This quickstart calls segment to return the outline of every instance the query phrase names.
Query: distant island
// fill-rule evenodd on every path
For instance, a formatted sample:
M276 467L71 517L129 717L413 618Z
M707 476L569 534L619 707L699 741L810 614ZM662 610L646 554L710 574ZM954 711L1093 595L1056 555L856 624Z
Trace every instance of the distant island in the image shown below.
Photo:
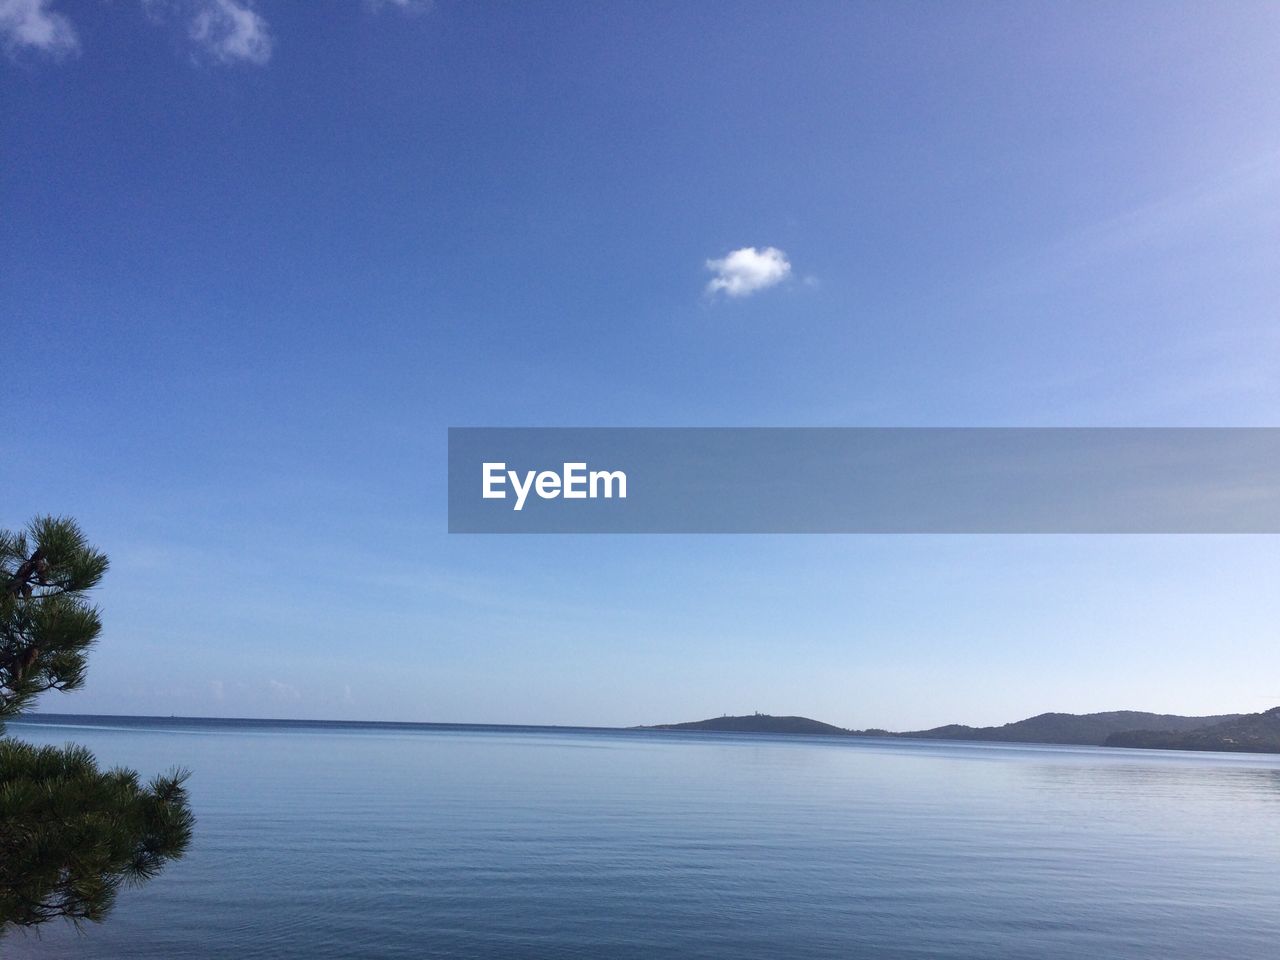
M1133 711L1116 711L1088 714L1046 713L1000 726L980 727L952 724L924 730L896 732L880 729L852 730L804 717L760 714L721 717L681 723L655 725L641 728L680 732L721 732L977 741L1195 750L1280 753L1280 706L1261 713L1193 717Z
M852 731L805 717L790 716L776 717L758 713L750 716L731 716L673 724L664 724L646 728L663 730L762 733L837 735L852 735Z

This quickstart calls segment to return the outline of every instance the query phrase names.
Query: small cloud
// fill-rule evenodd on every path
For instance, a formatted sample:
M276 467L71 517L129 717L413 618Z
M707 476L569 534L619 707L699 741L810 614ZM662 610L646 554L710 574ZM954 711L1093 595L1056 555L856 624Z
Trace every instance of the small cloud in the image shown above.
M0 35L7 50L12 54L23 48L32 48L55 57L76 52L79 48L78 38L70 21L66 16L51 9L52 0L0 0Z
M197 46L203 56L223 65L239 63L266 64L271 56L274 43L268 23L254 8L254 0L141 0L144 13L154 25L176 25L185 31L187 38Z
M789 276L792 268L784 252L774 247L758 250L754 247L745 247L731 252L721 259L708 259L705 267L716 275L707 284L706 291L710 296L722 291L729 297L744 297L756 292L779 284Z
M220 63L246 62L258 65L266 64L271 57L273 42L266 20L251 7L252 0L200 0L190 21L189 37Z
M225 686L223 680L211 680L209 683L210 690L215 700L220 701L224 700L225 696Z
M295 702L301 700L301 694L298 688L290 684L280 682L273 679L268 679L268 687L272 697L279 702Z
M350 684L344 684L343 689L343 695L342 699L344 704L351 705L354 701Z
M408 13L420 13L425 12L433 6L433 0L365 0L367 8L376 12L386 8L393 8Z

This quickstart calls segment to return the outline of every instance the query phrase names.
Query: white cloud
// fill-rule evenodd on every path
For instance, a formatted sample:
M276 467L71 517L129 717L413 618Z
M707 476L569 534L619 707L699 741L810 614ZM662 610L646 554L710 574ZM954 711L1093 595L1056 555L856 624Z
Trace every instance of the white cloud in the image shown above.
M301 694L298 688L290 684L280 682L274 679L268 679L268 688L272 697L277 701L283 703L296 702L301 699Z
M269 60L272 52L273 42L266 20L251 7L251 0L201 0L190 22L189 37L216 60L224 64L246 62L261 65Z
M707 294L713 295L722 290L729 297L742 297L779 284L791 274L791 266L784 252L774 247L758 250L754 247L745 247L731 252L721 259L708 259L705 267L716 275L707 283Z
M405 12L415 13L428 11L432 6L434 0L366 0L366 6L375 12L387 7L392 7Z
M56 56L73 53L79 49L79 43L75 30L67 17L51 9L52 0L0 0L0 35L6 48L11 52L28 47Z
M240 63L265 65L273 55L274 39L268 22L256 9L254 0L139 0L144 14L155 24L180 26L205 57L224 65ZM78 52L81 43L69 18L51 8L60 0L0 0L0 43L12 54L26 47L55 56ZM363 0L367 9L374 12L389 8L410 14L426 12L432 8L434 0Z

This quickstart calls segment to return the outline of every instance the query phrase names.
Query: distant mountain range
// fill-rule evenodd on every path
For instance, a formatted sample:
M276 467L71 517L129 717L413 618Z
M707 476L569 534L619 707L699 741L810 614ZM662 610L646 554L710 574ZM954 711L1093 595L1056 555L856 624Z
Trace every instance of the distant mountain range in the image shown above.
M1199 717L1157 714L1135 711L1112 711L1092 714L1046 713L1000 726L976 727L954 724L926 730L904 732L893 735L910 738L1090 745L1105 745L1112 735L1132 731L1159 731L1171 734L1180 734L1221 723L1240 719L1240 715L1222 715Z
M895 732L880 729L850 730L804 717L767 715L729 716L682 723L658 725L647 729L686 731L788 734L1060 744L1195 750L1280 752L1280 706L1262 713L1192 717L1132 711L1116 711L1090 714L1046 713L1000 726L980 727L952 724L926 730Z
M1257 752L1280 753L1280 706L1264 712L1228 718L1217 724L1180 732L1171 732L1152 729L1121 731L1111 734L1106 741L1107 746L1195 750Z

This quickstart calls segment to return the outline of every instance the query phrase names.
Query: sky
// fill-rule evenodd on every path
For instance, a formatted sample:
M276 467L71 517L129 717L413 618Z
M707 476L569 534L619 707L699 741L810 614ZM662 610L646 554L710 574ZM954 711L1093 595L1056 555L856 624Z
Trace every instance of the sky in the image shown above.
M96 596L106 624L82 692L44 695L40 709L61 712L606 725L657 723L752 711L806 715L853 728L1000 723L1048 710L1256 711L1280 704L1280 545L1273 536L474 536L446 534L446 429L451 426L1280 426L1280 6L1268 3L510 3L221 0L0 0L0 314L9 428L0 433L0 525L14 529L41 513L73 515L113 564Z

